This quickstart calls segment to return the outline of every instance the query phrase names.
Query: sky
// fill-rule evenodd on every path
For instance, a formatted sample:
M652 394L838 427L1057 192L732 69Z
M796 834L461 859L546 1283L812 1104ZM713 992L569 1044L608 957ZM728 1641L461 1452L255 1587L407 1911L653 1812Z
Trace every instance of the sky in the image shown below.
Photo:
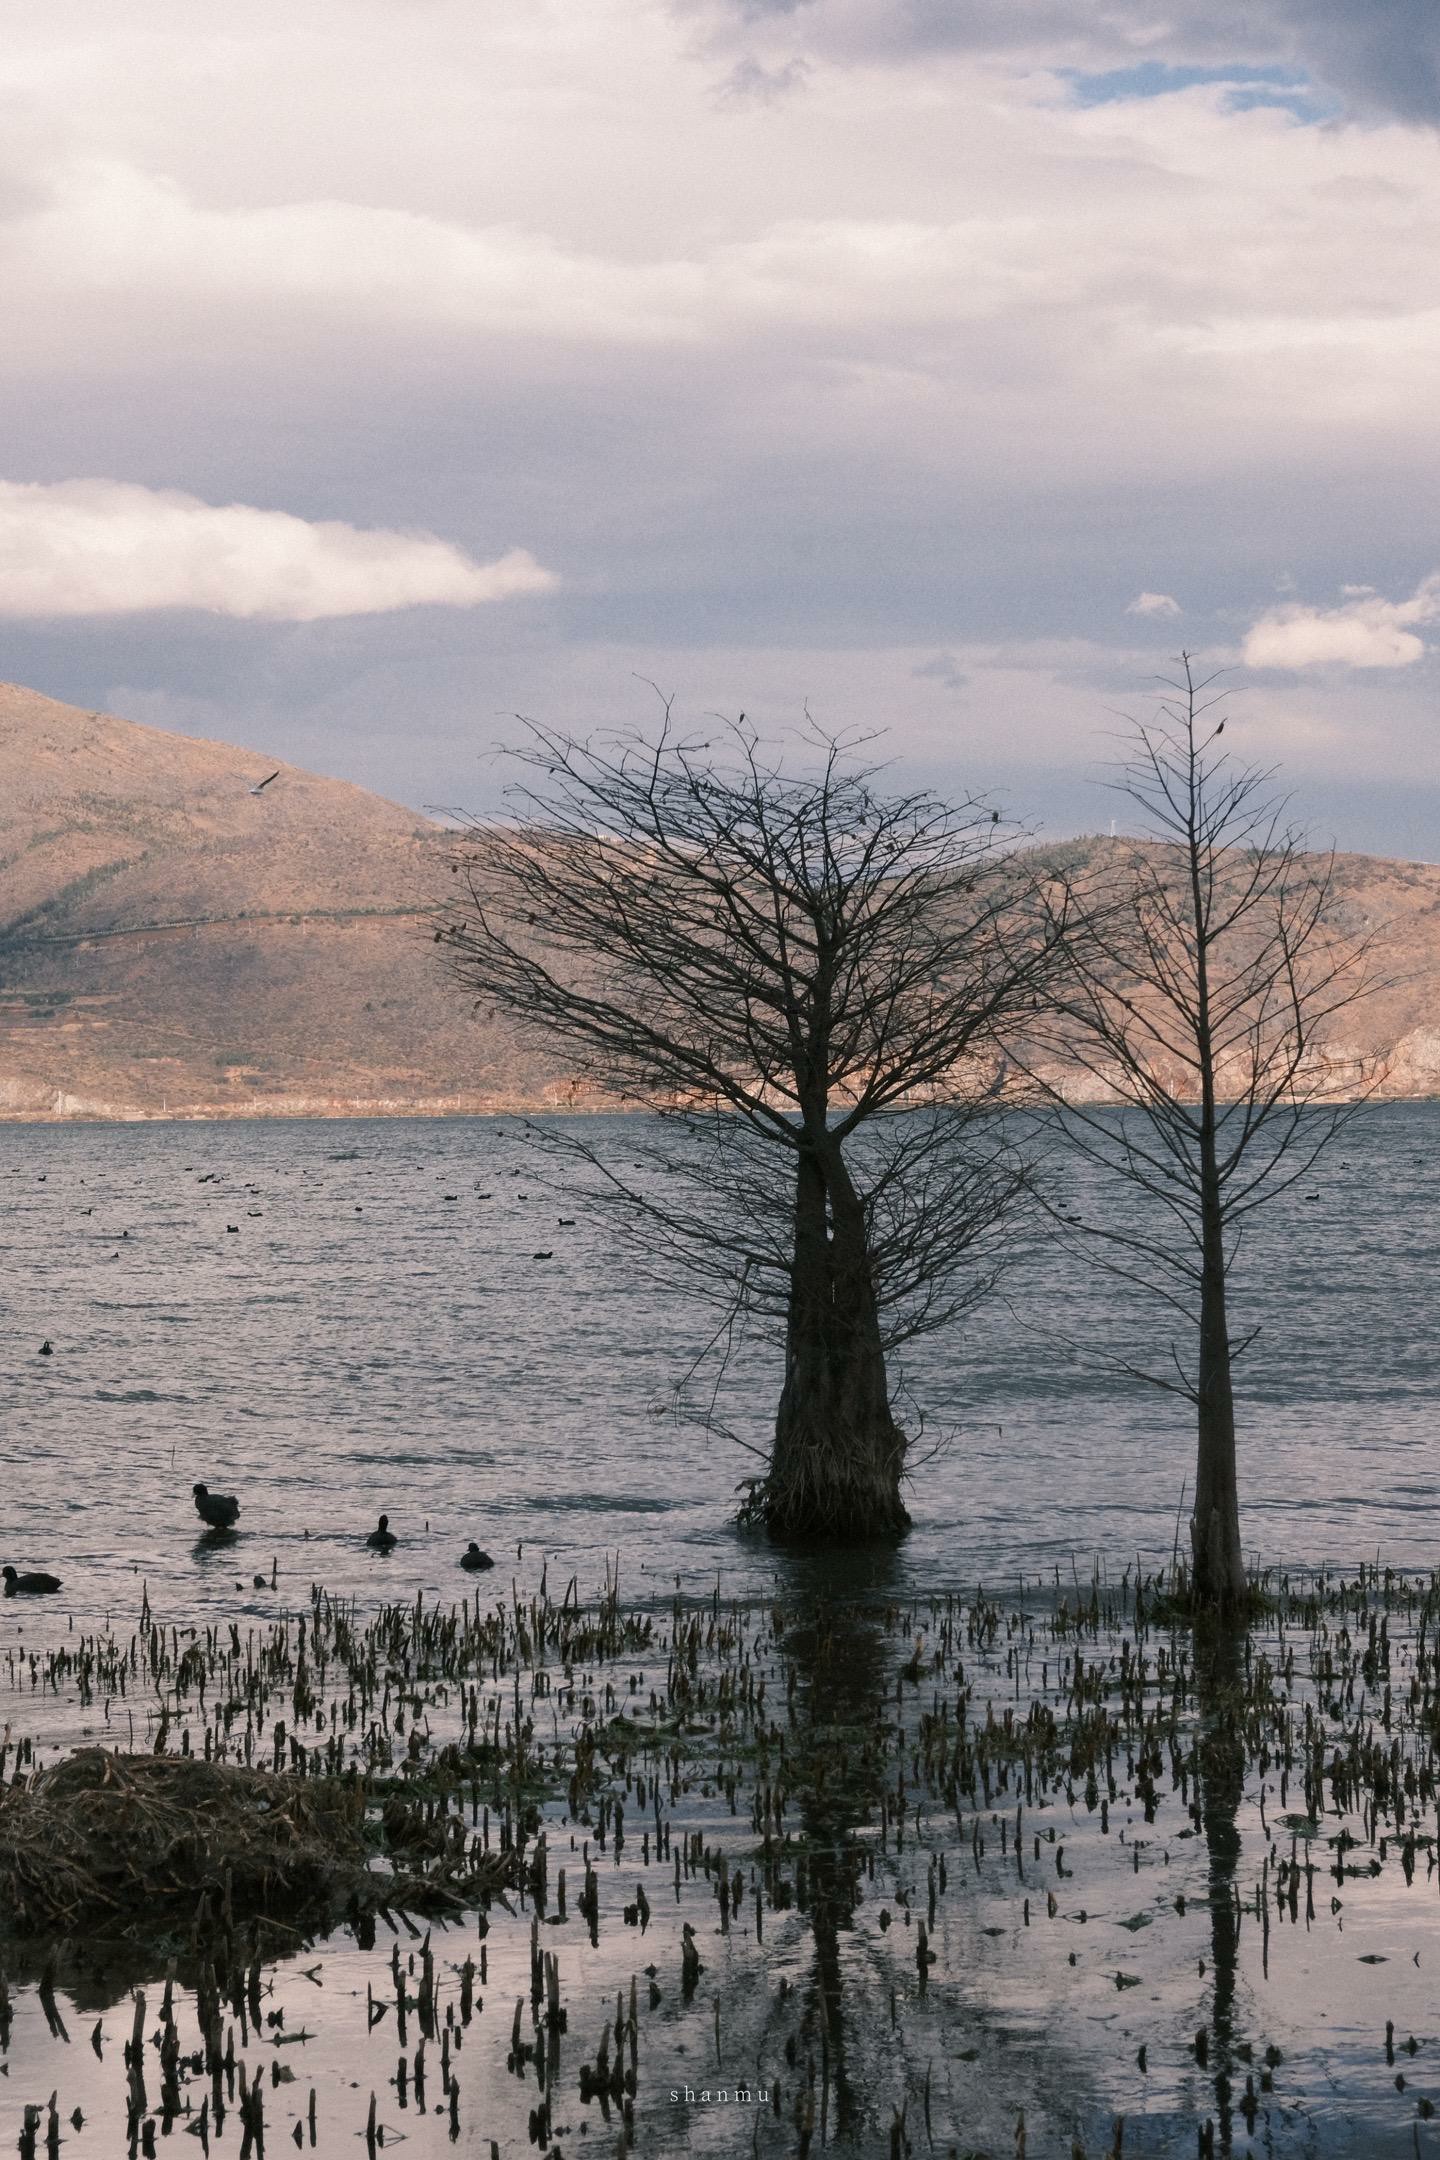
M1123 810L1103 787L1124 715L1144 718L1181 647L1229 684L1235 749L1280 771L1304 820L1345 847L1440 859L1440 9L1419 0L671 0L194 0L74 0L11 13L0 66L0 677L152 724L256 747L426 809L494 807L516 713L574 730L653 723L658 686L686 716L745 711L762 730L876 731L906 777L982 794L1051 834L1100 829Z

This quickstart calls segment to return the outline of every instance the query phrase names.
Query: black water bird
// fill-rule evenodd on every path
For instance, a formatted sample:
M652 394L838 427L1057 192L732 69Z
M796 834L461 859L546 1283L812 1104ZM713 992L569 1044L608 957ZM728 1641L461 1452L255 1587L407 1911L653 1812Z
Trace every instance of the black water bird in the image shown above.
M382 1514L379 1518L377 1528L369 1534L366 1540L367 1547L382 1552L389 1553L399 1543L398 1537L390 1531L388 1515Z
M60 1579L48 1573L38 1571L19 1574L13 1565L6 1565L0 1572L3 1576L5 1587L4 1596L52 1594L59 1591L61 1587Z
M53 1348L50 1340L47 1338L42 1343L37 1354L46 1357L54 1355Z
M204 1483L198 1482L192 1486L196 1509L203 1521L212 1529L228 1529L233 1527L240 1511L240 1502L233 1496L210 1493Z
M492 1557L481 1550L473 1539L459 1561L461 1567L470 1571L483 1571L492 1568L495 1564Z

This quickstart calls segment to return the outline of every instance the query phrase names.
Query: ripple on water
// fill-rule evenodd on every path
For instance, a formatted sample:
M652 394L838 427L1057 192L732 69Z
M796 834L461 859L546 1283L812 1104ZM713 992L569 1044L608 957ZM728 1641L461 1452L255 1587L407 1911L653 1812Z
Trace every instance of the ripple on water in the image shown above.
M240 1494L245 1555L292 1554L298 1598L312 1573L295 1519L334 1551L335 1588L374 1593L346 1540L400 1500L416 1520L524 1525L524 1573L548 1554L597 1583L617 1528L628 1564L694 1584L763 1587L772 1563L730 1527L738 1480L756 1468L752 1454L652 1409L683 1379L708 1327L669 1290L641 1281L579 1194L547 1195L525 1136L484 1119L318 1126L278 1121L207 1128L198 1160L194 1127L21 1127L7 1135L16 1178L4 1218L9 1349L0 1343L0 1449L24 1471L6 1484L6 1544L66 1571L69 1503L77 1488L98 1494L110 1523L110 1552L86 1556L83 1602L111 1599L135 1562L179 1601L202 1593L191 1552L194 1477ZM1368 1109L1347 1131L1347 1152L1309 1181L1327 1206L1288 1201L1255 1221L1237 1287L1237 1321L1265 1325L1239 1372L1243 1505L1252 1540L1268 1561L1348 1561L1377 1547L1394 1563L1427 1564L1439 1530L1416 1452L1432 1449L1440 1318L1410 1227L1440 1215L1440 1105ZM1081 1257L1039 1238L1018 1245L1006 1290L958 1329L915 1347L905 1377L927 1418L908 1501L916 1524L899 1558L901 1582L971 1584L1105 1559L1114 1566L1168 1559L1193 1447L1185 1405L1127 1382L1094 1356L1165 1353L1155 1309ZM736 1352L723 1381L723 1412L741 1438L763 1447L773 1422L779 1362L766 1350ZM563 1274L520 1265L550 1204L580 1219ZM165 1237L131 1236L118 1268L106 1243L75 1243L73 1215L80 1206L138 1232L165 1211ZM387 1575L390 1589L447 1580L448 1557L409 1541ZM222 1234L248 1186L265 1209L264 1238ZM499 1197L485 1213L437 1203L436 1190L468 1193L477 1179ZM1092 1193L1078 1167L1070 1197L1120 1223L1124 1202ZM628 1120L601 1120L590 1135L627 1163ZM63 1344L62 1360L37 1362L32 1348L47 1336ZM531 1199L502 1209L512 1175ZM921 1462L937 1431L951 1444Z

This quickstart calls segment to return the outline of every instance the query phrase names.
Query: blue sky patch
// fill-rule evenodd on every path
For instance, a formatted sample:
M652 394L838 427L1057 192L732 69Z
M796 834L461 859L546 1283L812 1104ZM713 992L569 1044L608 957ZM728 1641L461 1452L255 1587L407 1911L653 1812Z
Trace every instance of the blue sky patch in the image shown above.
M1166 96L1200 85L1226 85L1231 90L1226 105L1237 112L1260 106L1280 106L1307 123L1330 117L1339 109L1333 101L1315 92L1304 74L1288 67L1235 65L1228 67L1180 66L1151 61L1127 68L1089 73L1071 68L1058 71L1069 85L1073 102L1082 107Z
M1260 107L1278 107L1289 111L1301 123L1312 124L1338 117L1343 109L1341 100L1304 87L1287 89L1248 83L1234 88L1225 99L1226 110L1244 111Z

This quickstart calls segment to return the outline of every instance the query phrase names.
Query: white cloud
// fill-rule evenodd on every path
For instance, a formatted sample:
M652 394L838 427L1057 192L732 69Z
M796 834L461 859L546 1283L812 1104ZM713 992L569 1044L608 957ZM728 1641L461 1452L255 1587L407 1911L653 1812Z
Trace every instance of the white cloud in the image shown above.
M1384 530L1387 563L1429 560L1440 456L1432 386L1440 359L1440 134L1398 125L1297 126L1284 111L1235 112L1223 86L1082 109L1054 68L1119 65L1127 39L1171 61L1196 2L980 0L960 11L925 0L728 0L725 38L700 0L257 0L241 14L215 0L75 1L14 12L0 91L1 436L27 445L17 478L89 471L182 486L211 504L334 505L399 532L519 535L581 588L574 609L433 609L418 621L379 615L339 641L326 722L336 759L352 760L351 697L394 650L397 706L470 712L481 654L507 654L497 705L534 709L566 650L565 711L594 713L596 650L633 638L625 668L665 677L664 652L724 635L725 653L667 678L743 704L768 681L841 698L852 665L898 730L1005 759L1015 742L1096 745L1110 706L1143 701L1155 650L1188 624L1230 621L1308 670L1319 638L1352 665L1253 678L1252 705L1293 715L1297 787L1349 754L1357 712L1381 713L1410 741L1428 671L1407 663L1440 634L1332 581L1356 531ZM194 529L157 574L121 519L105 524L118 560L100 580L101 540L57 537L58 498L41 533L33 500L0 606L134 606L195 599ZM139 690L189 692L197 662L180 644L203 625L141 620L113 664ZM10 634L10 670L89 698L96 632ZM230 560L198 602L300 613L301 577L237 575ZM1110 656L1054 657L1052 679L971 647L1094 632ZM284 747L205 637L206 695ZM272 639L276 712L305 701L307 645ZM1243 55L1240 0L1214 0L1201 27L1226 64ZM390 606L390 582L370 565L360 605ZM445 781L408 776L422 800L452 800ZM320 729L294 753L325 764ZM440 583L477 575L452 553Z
M81 158L55 174L51 200L12 222L1 256L10 276L34 280L34 289L88 294L108 305L172 298L212 318L216 307L303 307L378 325L416 322L516 336L632 340L669 339L691 335L698 276L686 262L621 260L497 218L475 223L391 206L321 199L215 209L171 181L117 163Z
M1345 586L1346 604L1326 611L1295 604L1273 609L1256 621L1243 643L1242 658L1249 667L1299 669L1328 665L1367 669L1407 668L1423 658L1428 648L1415 629L1440 620L1440 575L1440 571L1424 579L1407 601L1388 602L1370 587Z
M1125 613L1144 617L1171 618L1179 616L1182 611L1177 601L1171 595L1147 591L1140 592L1128 605Z
M215 506L175 490L158 491L107 479L78 479L49 485L0 482L0 617L86 617L188 607L240 618L297 621L379 613L419 605L470 606L550 589L556 580L522 549L483 564L430 533L361 528L337 521L310 522L288 513L240 504Z
M802 333L843 366L882 356L962 396L1016 381L1028 440L1039 413L1055 413L1054 438L1108 460L1119 443L1164 441L1172 465L1181 453L1166 414L1181 398L1209 409L1223 438L1270 388L1287 432L1341 415L1382 420L1434 376L1440 317L1429 304L1438 154L1403 130L1303 129L1276 112L1227 113L1219 89L1199 89L1158 109L996 106L990 79L957 61L883 80L884 92L818 71L808 96L755 103L762 85L795 82L792 66L745 55L718 101L682 55L657 52L652 21L627 34L617 8L611 42L644 58L643 85L607 78L558 98L538 60L497 92L488 45L466 78L497 124L482 139L427 73L439 117L430 130L412 113L410 170L394 170L395 142L378 120L354 143L356 82L341 100L306 46L267 45L242 113L206 76L205 108L232 152L221 170L179 117L149 115L154 142L120 141L93 105L20 163L27 193L0 226L0 272L13 299L7 344L27 361L72 371L162 332L168 349L243 350L260 320L276 335L367 336L614 347L617 372L629 347L715 347L745 363L757 332ZM368 96L383 100L396 84L397 54L363 42L351 60ZM264 168L240 170L232 137L267 144ZM1013 351L976 350L969 331L991 322ZM1210 430L1193 425L1178 433L1208 455ZM270 159L271 115L288 149ZM594 59L584 31L570 59ZM868 154L853 154L861 112ZM404 11L378 10L399 35Z

